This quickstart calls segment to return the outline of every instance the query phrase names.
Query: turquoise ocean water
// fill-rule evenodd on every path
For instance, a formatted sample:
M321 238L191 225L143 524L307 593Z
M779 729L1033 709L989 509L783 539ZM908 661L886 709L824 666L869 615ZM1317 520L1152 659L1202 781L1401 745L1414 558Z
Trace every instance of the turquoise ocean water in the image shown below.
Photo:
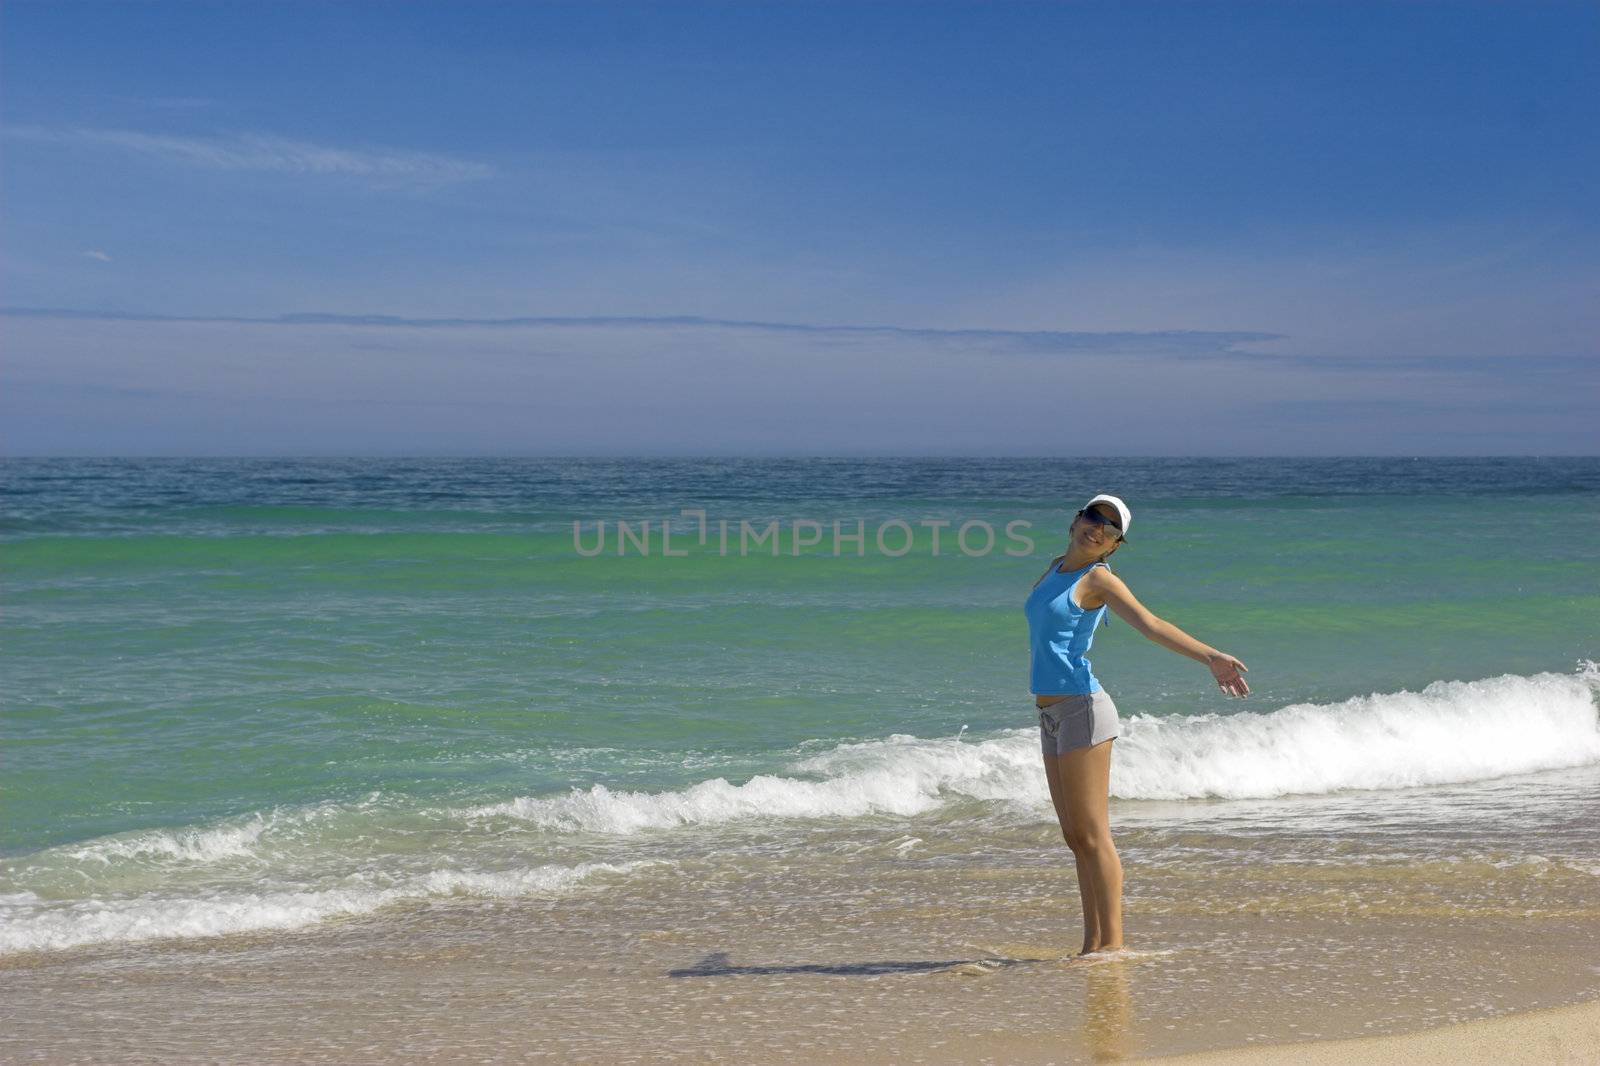
M977 827L1046 820L1021 605L1084 499L1107 490L1129 501L1135 521L1112 565L1151 610L1249 665L1250 698L1224 699L1203 667L1147 642L1117 618L1097 634L1092 662L1125 717L1112 780L1120 820L1157 825L1175 803L1228 804L1229 818L1323 816L1372 789L1451 797L1516 776L1568 783L1600 763L1593 660L1600 657L1600 458L1501 459L128 460L12 460L0 465L0 689L5 747L0 838L0 953L298 927L443 897L549 895L664 870L687 858L773 847L772 826L905 840L919 819L970 819ZM1600 878L1592 831L1559 825L1540 854ZM1415 844L1438 837L1419 814Z

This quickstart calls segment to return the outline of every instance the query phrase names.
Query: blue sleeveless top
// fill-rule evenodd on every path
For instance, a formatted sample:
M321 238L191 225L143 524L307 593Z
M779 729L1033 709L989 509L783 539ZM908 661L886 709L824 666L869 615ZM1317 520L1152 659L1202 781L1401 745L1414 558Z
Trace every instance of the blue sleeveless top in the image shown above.
M1073 571L1059 572L1059 560L1031 591L1024 606L1030 632L1031 689L1034 694L1084 694L1099 691L1101 687L1086 656L1096 628L1107 612L1106 605L1089 611L1073 603L1070 592L1081 577L1101 562L1095 562Z

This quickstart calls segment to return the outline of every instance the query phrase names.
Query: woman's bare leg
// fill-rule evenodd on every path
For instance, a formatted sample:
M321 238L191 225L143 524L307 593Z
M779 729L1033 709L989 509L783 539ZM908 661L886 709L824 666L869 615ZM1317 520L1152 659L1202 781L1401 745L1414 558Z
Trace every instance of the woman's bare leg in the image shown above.
M1054 757L1057 781L1052 786L1059 789L1062 829L1077 861L1081 890L1085 900L1085 952L1115 950L1123 947L1121 904L1123 870L1109 831L1108 802L1112 740ZM1093 921L1088 917L1092 907Z
M1082 857L1074 849L1074 856L1084 920L1084 954L1095 950L1100 940L1099 909L1095 896L1094 881ZM1066 801L1057 756L1047 755L1044 759L1046 775L1052 800L1062 831L1064 841L1071 847L1073 837L1071 813Z

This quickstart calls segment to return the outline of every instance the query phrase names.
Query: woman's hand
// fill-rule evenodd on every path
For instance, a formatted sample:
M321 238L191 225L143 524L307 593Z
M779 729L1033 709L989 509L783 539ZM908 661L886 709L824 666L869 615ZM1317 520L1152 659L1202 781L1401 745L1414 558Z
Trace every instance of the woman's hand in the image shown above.
M1225 653L1217 652L1208 658L1208 666L1225 695L1245 697L1251 690L1241 674L1248 669L1241 661Z

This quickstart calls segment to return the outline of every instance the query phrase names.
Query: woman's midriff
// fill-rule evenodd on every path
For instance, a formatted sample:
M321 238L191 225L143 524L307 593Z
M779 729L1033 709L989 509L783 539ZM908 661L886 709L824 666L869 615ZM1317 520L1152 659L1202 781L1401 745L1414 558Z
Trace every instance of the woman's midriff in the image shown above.
M1072 694L1054 695L1048 695L1036 694L1036 707L1041 709L1059 702L1066 700Z

